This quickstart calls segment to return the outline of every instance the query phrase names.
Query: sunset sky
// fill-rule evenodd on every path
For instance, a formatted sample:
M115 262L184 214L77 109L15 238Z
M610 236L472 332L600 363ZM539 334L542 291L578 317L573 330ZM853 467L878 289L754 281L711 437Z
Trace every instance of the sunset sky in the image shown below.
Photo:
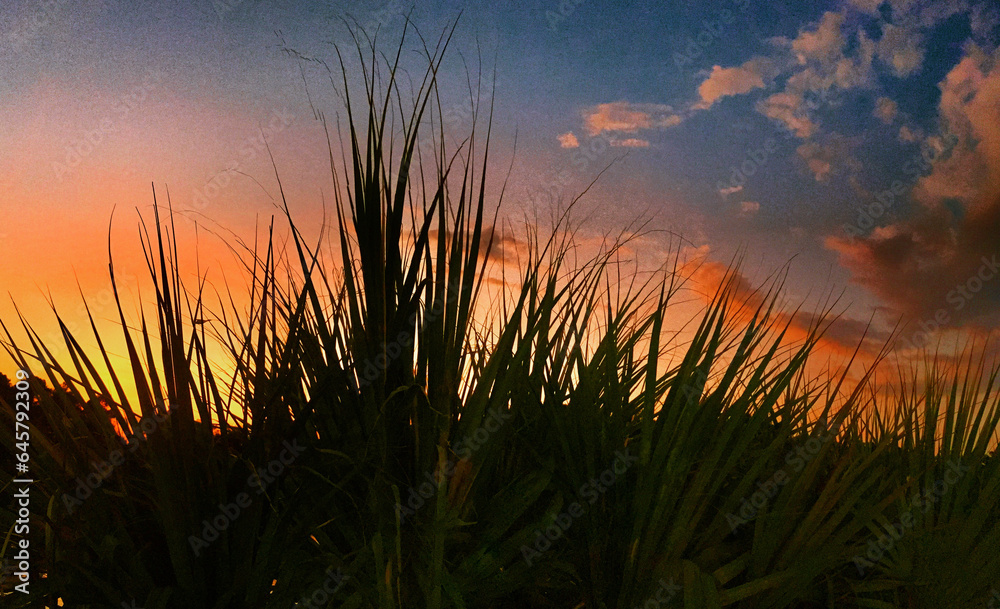
M604 167L611 166L579 205L583 239L617 233L640 217L650 218L649 228L683 235L685 255L705 261L696 277L710 285L736 253L743 251L746 286L757 286L790 261L787 296L815 307L827 294L843 295L844 320L831 330L829 347L854 347L870 318L874 342L884 340L900 318L909 323L900 349L908 350L919 328L939 327L930 343L983 337L997 327L1000 313L1000 14L997 2L917 0L761 3L733 0L678 3L583 0L508 2L300 2L249 0L130 2L114 0L3 0L0 18L0 286L42 330L53 330L46 295L79 324L77 279L101 318L113 318L107 279L107 239L114 207L113 243L124 277L140 276L135 207L148 215L152 204L151 184L182 213L208 227L252 236L256 221L266 224L277 188L261 135L271 148L294 214L308 222L317 222L333 188L318 111L334 124L344 107L321 65L289 54L337 65L333 43L354 49L345 21L375 32L389 47L397 41L407 15L431 44L456 17L459 22L440 79L446 127L457 135L469 123L467 78L481 74L485 93L495 90L492 189L495 193L513 162L503 213L516 225L526 215L548 219L554 206L577 195ZM235 263L216 238L200 233L200 264L218 279ZM649 268L664 263L671 241L665 232L642 237L635 251ZM419 39L410 37L403 63L420 77ZM14 321L11 299L3 298L0 319ZM186 224L184 245L193 246L194 223Z

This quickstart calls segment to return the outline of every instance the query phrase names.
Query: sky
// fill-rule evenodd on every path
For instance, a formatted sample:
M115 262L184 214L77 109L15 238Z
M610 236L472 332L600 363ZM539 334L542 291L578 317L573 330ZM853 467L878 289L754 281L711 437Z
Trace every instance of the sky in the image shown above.
M642 219L653 232L635 239L630 250L649 269L664 263L678 242L707 294L735 256L742 256L740 286L748 302L755 288L787 266L786 297L807 304L795 323L806 328L828 295L839 297L841 318L829 331L825 348L850 353L867 330L864 352L871 354L902 324L895 350L913 356L922 345L957 345L994 336L1000 309L1000 8L995 2L914 0L760 3L738 0L683 3L582 0L506 2L419 1L309 2L246 0L131 2L112 0L4 0L0 14L0 287L11 296L0 303L0 320L14 321L14 305L45 334L54 332L50 298L73 327L82 327L81 290L103 321L114 317L107 273L109 244L126 289L138 295L142 270L136 227L151 212L154 188L187 221L181 242L211 279L221 283L237 266L230 252L211 232L251 235L273 214L277 190L269 147L295 217L317 224L333 188L320 116L344 121L342 98L320 63L336 66L336 48L353 49L349 24L374 32L391 49L408 18L431 43L458 19L440 79L445 125L457 135L470 124L470 81L494 96L491 193L497 194L510 167L502 214L513 226L529 217L546 218L601 176L578 205L582 240L617 234ZM414 77L421 75L420 41L411 35L402 61Z

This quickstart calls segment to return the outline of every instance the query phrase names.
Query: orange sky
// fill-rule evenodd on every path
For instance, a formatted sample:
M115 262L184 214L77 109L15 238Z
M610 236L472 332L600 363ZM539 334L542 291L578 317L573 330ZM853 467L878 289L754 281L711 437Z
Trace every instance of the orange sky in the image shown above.
M869 359L901 318L908 342L921 325L948 349L989 335L1000 312L1000 279L958 305L951 297L1000 249L1000 143L998 17L977 1L934 7L898 0L880 4L849 0L817 7L762 6L743 12L718 44L704 38L702 14L680 9L633 18L626 7L611 7L605 19L586 6L553 27L532 2L506 11L485 8L465 14L441 74L442 110L452 135L469 125L467 77L481 72L487 92L496 90L489 197L495 201L509 165L511 171L502 220L517 228L527 216L548 223L552 213L609 168L579 205L580 239L593 246L643 217L655 231L634 248L641 270L662 266L678 233L690 255L706 261L694 277L698 292L711 293L732 256L745 252L740 288L747 294L788 263L787 310L803 302L805 327L828 295L842 295L843 316L820 349L838 358L850 353L870 319L874 322L863 352ZM263 142L272 150L295 220L313 235L333 191L320 112L334 128L345 119L341 93L321 64L338 65L329 41L352 45L334 12L345 11L390 38L402 31L403 19L394 7L333 6L333 13L245 6L218 15L212 8L154 8L94 0L33 19L40 8L28 0L14 0L0 27L0 284L44 336L56 331L45 298L49 293L72 327L82 327L77 280L110 332L115 316L107 280L108 227L114 208L113 249L121 276L143 276L136 208L150 222L153 182L164 206L168 187L175 210L209 228L249 237L274 213L277 185ZM941 143L944 132L956 137L946 156L907 182L908 193L855 239L842 228L901 175L914 154ZM218 238L204 231L196 246L201 265L218 284L236 271L232 256ZM428 2L412 15L426 34L455 18L447 6ZM190 273L195 259L194 225L180 220L180 250ZM420 53L407 53L407 79L421 73ZM15 321L11 298L0 301L0 319ZM347 57L347 71L357 75L356 58ZM909 358L915 351L905 346L896 353ZM943 309L948 321L933 321Z

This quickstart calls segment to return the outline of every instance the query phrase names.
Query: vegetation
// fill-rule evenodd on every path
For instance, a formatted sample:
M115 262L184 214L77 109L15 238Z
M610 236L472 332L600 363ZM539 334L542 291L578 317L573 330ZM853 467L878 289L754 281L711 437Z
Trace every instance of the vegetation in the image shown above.
M396 57L358 51L367 68L361 108L347 96L348 156L340 167L331 141L340 261L329 261L297 228L285 204L289 249L276 241L240 250L251 278L247 305L206 303L204 280L191 287L182 282L173 216L157 204L150 229L140 233L156 298L156 310L137 321L126 319L110 267L129 367L117 370L91 316L96 351L87 351L59 319L69 359L60 363L24 317L18 320L28 343L16 343L11 319L2 323L9 354L32 374L32 499L36 571L31 596L8 594L4 606L121 607L170 608L357 607L551 608L714 607L985 607L1000 577L1000 461L992 451L998 421L996 369L972 360L949 377L930 363L927 383L907 376L899 393L882 395L846 378L809 378L805 367L826 323L793 345L787 337L790 320L776 311L777 281L752 306L738 297L732 272L707 306L690 342L681 344L663 325L681 282L676 272L640 285L611 281L619 242L584 264L571 264L574 243L562 220L547 237L532 233L517 278L507 278L502 299L484 297L495 252L493 202L486 199L490 120L484 145L475 131L452 150L441 127L435 77L449 36L427 52L428 69L409 99L399 89ZM14 395L0 382L2 449L14 446ZM230 366L215 365L210 345L224 345ZM6 561L17 551L11 523L2 550ZM13 455L3 454L4 481L16 478ZM3 526L17 518L7 501L0 508ZM423 158L420 141L431 141L433 158ZM401 140L391 123L403 116Z

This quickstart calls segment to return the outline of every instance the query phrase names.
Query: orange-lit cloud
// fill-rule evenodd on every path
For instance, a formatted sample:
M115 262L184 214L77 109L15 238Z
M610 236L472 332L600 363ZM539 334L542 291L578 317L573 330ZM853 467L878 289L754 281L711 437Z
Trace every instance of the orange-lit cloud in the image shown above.
M885 97L879 97L876 101L876 106L873 114L880 120L887 125L893 123L898 111L898 106L896 102L889 98Z
M893 24L886 24L883 28L882 36L878 43L878 57L893 68L896 75L900 78L906 78L919 70L923 62L925 54L924 43L924 35L919 24L916 20L910 19L899 25Z
M1000 254L1000 121L996 119L1000 102L1000 50L988 55L975 50L953 68L941 84L940 111L952 133L926 140L940 151L931 173L918 181L912 193L921 205L909 218L888 223L891 214L871 209L878 227L866 236L829 236L825 244L838 253L842 265L851 271L854 281L872 291L902 314L924 321L938 317L943 321L933 325L961 326L972 324L990 328L1000 321L1000 277L992 277ZM948 151L942 140L950 136L955 146Z
M556 136L560 144L561 148L576 148L579 146L579 142L577 138L572 131Z
M867 356L873 356L889 337L888 333L875 329L867 322L843 316L832 315L821 318L818 314L805 311L794 313L783 309L779 298L779 306L772 319L778 329L787 327L786 342L793 343L806 339L815 328L822 328L822 335L815 346L817 355L824 353L840 356L849 356L860 346ZM766 310L766 289L755 288L749 279L740 272L720 263L704 258L695 259L684 269L704 303L709 303L722 286L727 285L737 307L731 311L735 319L746 323L758 309Z
M899 135L900 141L911 143L917 142L921 137L919 130L915 130L906 125L900 126Z
M860 142L856 139L848 138L833 133L805 142L796 149L797 153L805 162L809 170L818 182L826 181L837 168L842 165L857 167L857 162L852 155L852 150Z
M845 44L845 40L842 32L842 25L844 21L844 13L829 11L824 14L815 29L801 31L796 39L791 42L791 48L800 64L805 64L810 60L823 62L836 58Z
M725 68L718 65L714 66L708 78L702 82L698 89L701 102L694 107L698 109L706 109L723 97L748 93L754 89L766 87L765 79L770 80L773 76L770 62L758 59L748 61L739 67Z
M519 253L526 255L524 248L525 242L517 238L511 229L492 226L484 226L480 237L479 250L479 258L485 258L488 252L491 260L503 262L515 259ZM428 234L432 242L436 242L439 235L438 229L431 229ZM445 237L450 237L452 232L448 231Z
M758 104L758 110L767 117L783 124L799 138L808 138L818 132L819 127L803 110L805 100L801 94L784 92L780 92L770 96Z
M600 104L584 111L583 115L585 127L589 135L594 136L606 131L611 132L635 133L641 130L671 127L680 123L682 119L673 110L670 106L659 104L635 104L623 101Z

